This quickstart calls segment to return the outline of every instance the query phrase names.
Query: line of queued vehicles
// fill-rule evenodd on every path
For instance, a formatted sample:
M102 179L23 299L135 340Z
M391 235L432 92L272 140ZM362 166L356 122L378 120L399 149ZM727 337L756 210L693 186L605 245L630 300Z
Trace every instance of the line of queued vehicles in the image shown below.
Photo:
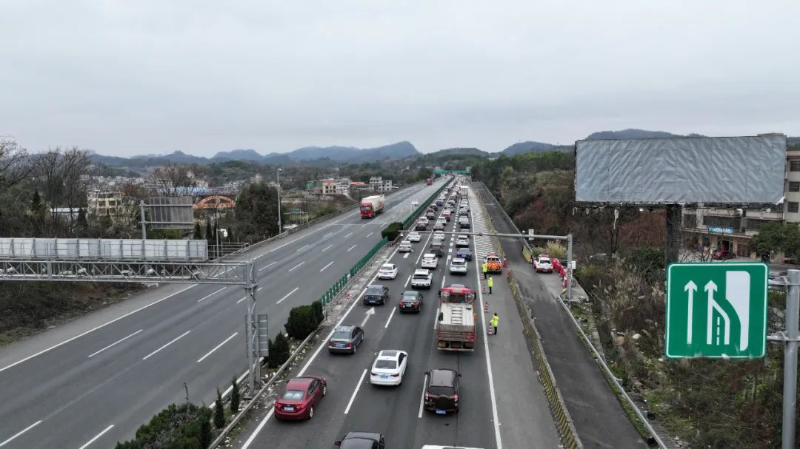
M444 230L446 223L452 220L457 204L459 229L469 229L469 203L460 182L454 182L427 209L414 228L400 244L397 252L412 252L414 243L422 242L420 231L426 231L430 222L435 220L429 253L423 254L420 266L411 276L411 290L403 292L398 303L398 312L420 312L424 302L424 295L418 290L431 288L433 273L438 267L438 258L445 255L445 236L435 232ZM474 308L475 292L462 284L453 284L439 290L439 317L437 329L437 349L447 351L474 352L477 315ZM274 415L281 419L311 419L314 415L314 407L327 394L327 380L320 376L304 376L288 381L282 394L274 405ZM424 408L437 414L458 413L460 373L451 369L434 369L426 372ZM400 350L381 350L371 365L369 381L372 385L401 386L408 363L408 352ZM364 331L360 326L344 325L336 327L327 344L330 354L343 353L356 354L358 347L364 340ZM350 432L334 445L344 449L386 449L383 435L370 432ZM473 258L468 235L457 235L455 243L457 252L450 265L449 273L467 275L467 262ZM390 300L388 286L373 283L363 292L364 305L384 305ZM380 267L377 278L383 280L395 280L400 272L396 264L386 263ZM444 446L425 445L422 449L438 449ZM440 207L442 211L437 220L436 214Z

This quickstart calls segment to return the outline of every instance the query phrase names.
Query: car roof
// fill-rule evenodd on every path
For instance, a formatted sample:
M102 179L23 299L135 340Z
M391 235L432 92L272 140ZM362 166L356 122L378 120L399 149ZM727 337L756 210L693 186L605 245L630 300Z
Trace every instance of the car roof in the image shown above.
M380 267L395 267L396 265L392 263L385 263Z
M353 325L340 325L335 328L335 331L351 331L356 327Z
M285 388L289 391L289 389L306 387L315 379L306 377L298 377L300 378L295 378L288 381Z
M348 432L343 439L363 439L371 441L379 441L381 436L379 433L367 432L359 432Z
M414 275L419 274L430 275L430 270L426 269L416 269L414 273Z
M367 287L368 290L372 289L373 290L382 289L384 286L380 284L372 284Z
M464 263L467 261L463 258L456 257L451 261L454 262Z
M409 291L405 291L401 294L404 296L407 295L411 295L416 296L420 293L414 290L407 290Z
M436 258L436 255L431 253L427 253L423 255L423 258Z
M462 247L458 249L457 252L463 252L470 251L472 250L468 247Z
M389 359L394 360L398 358L399 358L401 351L397 350L381 350L378 355L379 360L380 359Z
M429 386L453 386L456 375L456 371L448 369L434 369L430 371L430 375Z

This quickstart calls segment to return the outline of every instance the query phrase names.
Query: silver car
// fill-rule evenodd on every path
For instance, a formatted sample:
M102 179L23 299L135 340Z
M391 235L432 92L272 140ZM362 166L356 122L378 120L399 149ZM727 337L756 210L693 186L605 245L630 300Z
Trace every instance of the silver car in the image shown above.
M357 350L357 346L363 341L364 333L360 327L351 325L346 325L337 327L328 343L328 348L330 353L350 353L355 354Z

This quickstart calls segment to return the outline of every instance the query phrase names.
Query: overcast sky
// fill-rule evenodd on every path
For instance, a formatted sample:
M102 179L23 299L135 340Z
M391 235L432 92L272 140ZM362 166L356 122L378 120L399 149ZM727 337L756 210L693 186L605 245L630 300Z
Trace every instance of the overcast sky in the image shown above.
M751 135L767 131L800 136L800 4L797 0L546 1L378 1L266 1L144 0L128 1L0 0L0 135L10 136L34 152L58 145L76 145L110 155L159 154L177 150L205 156L236 148L252 148L264 153L314 145L376 146L408 139L423 152L459 146L496 151L523 139L568 144L595 131L634 128L714 135Z

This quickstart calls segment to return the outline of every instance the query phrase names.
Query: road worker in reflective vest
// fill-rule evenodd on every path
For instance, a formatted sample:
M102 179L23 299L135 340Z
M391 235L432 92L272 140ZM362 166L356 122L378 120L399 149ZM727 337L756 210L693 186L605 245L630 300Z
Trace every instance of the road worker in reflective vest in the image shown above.
M494 313L494 315L490 322L491 327L492 325L493 331L493 335L497 335L499 319L497 313Z
M487 283L489 294L492 294L493 282L493 277L489 275Z
M483 278L486 279L487 277L488 266L486 262L485 261L482 265Z

